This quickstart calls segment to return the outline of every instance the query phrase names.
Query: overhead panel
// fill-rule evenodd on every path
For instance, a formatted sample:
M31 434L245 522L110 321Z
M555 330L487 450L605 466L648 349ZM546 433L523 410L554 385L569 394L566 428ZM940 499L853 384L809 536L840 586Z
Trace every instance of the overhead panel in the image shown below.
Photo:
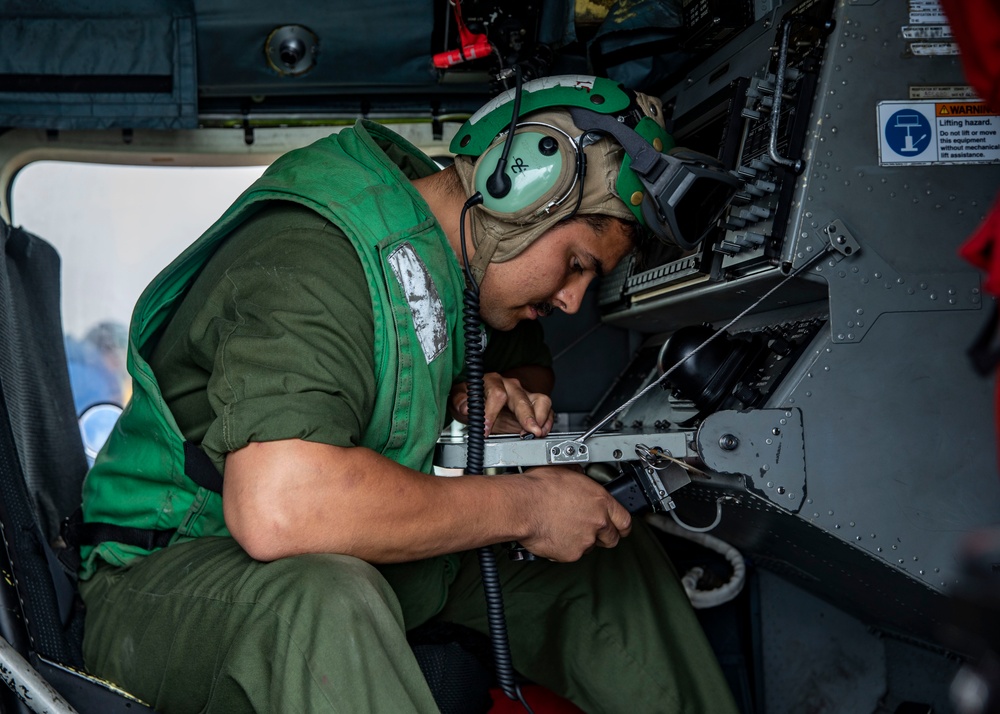
M7 3L0 10L0 106L0 125L52 129L97 129L120 128L180 129L197 127L197 89L194 17L190 3L164 0L133 0L101 3L99 10L88 8L87 17L77 16L71 8L55 2Z

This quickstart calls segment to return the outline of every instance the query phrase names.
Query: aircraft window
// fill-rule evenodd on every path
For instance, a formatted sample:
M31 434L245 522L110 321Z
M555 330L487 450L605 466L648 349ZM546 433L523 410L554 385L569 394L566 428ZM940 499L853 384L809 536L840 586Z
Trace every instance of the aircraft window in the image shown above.
M14 223L52 243L62 258L62 322L77 414L96 404L109 403L123 406L132 391L125 365L127 329L135 301L150 280L222 214L237 196L263 172L264 166L238 167L159 167L41 161L29 164L16 175L11 196L11 207Z

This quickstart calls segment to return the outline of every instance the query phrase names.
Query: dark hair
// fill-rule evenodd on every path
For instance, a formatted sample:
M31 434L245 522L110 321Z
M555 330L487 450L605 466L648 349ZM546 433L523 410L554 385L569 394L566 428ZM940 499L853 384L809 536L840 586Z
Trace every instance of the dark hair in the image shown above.
M645 264L656 242L652 235L637 222L603 214L584 214L575 216L571 220L580 220L586 222L596 233L601 234L608 230L613 221L619 223L626 234L632 246L632 254L636 259L636 263L639 267Z

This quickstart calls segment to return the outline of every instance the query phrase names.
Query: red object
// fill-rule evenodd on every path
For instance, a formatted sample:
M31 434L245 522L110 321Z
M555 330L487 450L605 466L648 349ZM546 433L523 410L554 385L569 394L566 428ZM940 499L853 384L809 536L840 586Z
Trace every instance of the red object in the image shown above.
M983 289L994 295L1000 295L1000 199L998 199L983 222L960 248L959 252L962 257L987 273Z
M526 685L521 688L525 700L536 714L585 714L585 712L571 702L538 685ZM509 699L501 689L497 688L490 691L494 706L489 710L489 714L524 714L524 710L519 701Z
M976 92L993 111L1000 113L1000 5L994 0L941 0L941 4L947 14L954 38L959 45L964 71L970 84ZM998 199L980 226L959 249L960 255L986 273L984 289L994 295L1000 295L1000 199ZM1000 380L998 378L994 400L997 426L1000 431Z
M453 4L455 17L459 33L460 45L459 49L438 53L433 56L433 63L436 68L443 69L459 64L463 62L484 57L492 53L493 47L485 34L471 32L464 23L461 13L460 0L454 0Z
M967 78L974 90L994 112L1000 113L1000 5L994 0L941 0L941 4L947 14L953 35L960 48L963 67ZM998 201L982 224L960 249L961 256L987 273L983 289L992 294L1000 296L1000 201Z

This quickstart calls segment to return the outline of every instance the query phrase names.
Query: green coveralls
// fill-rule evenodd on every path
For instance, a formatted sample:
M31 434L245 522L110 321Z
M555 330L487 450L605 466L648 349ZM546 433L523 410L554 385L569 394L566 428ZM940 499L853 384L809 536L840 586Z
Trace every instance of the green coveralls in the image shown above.
M166 711L308 711L379 712L436 711L428 689L406 644L404 631L434 616L486 630L475 558L452 556L379 569L348 556L312 555L259 564L246 556L225 531L219 495L197 488L183 473L182 439L146 361L152 339L215 246L261 202L276 198L301 202L343 228L361 257L369 282L376 325L377 402L361 443L411 467L428 471L450 384L462 364L457 328L461 274L439 227L376 142L390 141L420 155L378 126L365 124L283 157L205 235L156 279L140 300L133 319L129 367L136 381L134 398L85 485L85 518L144 528L178 528L170 547L148 554L133 546L107 543L85 553L83 593L88 605L85 656L89 667ZM588 711L730 711L732 705L718 669L666 559L651 537L641 530L615 551L596 553L573 565L502 563L515 665L531 678L571 697ZM399 280L400 270L420 272L421 265L443 309L429 312L415 309L414 283Z

